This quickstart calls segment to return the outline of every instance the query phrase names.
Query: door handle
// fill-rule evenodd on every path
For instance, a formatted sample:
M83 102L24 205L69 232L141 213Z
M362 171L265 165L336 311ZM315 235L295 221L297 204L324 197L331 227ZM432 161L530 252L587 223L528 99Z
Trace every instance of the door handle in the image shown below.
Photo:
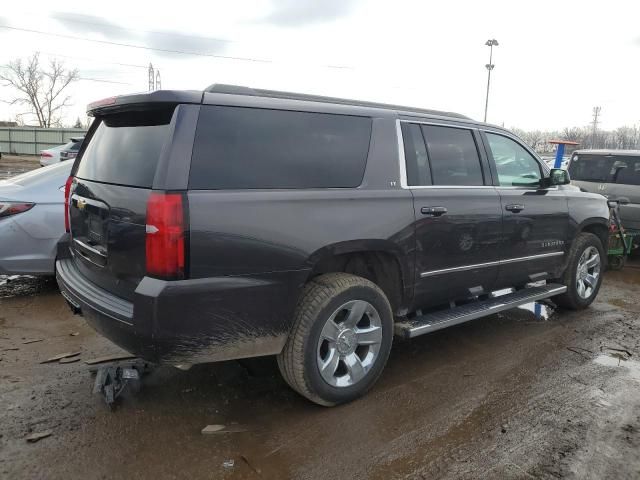
M432 207L423 207L421 208L421 212L422 214L437 217L441 216L447 213L447 208L442 206L436 206Z
M518 213L523 210L524 210L525 206L522 204L510 204L505 206L505 209L514 213Z

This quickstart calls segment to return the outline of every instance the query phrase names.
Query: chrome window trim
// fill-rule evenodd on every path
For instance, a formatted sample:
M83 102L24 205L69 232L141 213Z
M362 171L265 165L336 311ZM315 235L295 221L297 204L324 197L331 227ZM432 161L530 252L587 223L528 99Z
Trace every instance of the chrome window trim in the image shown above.
M501 260L477 264L468 265L436 270L424 272L420 274L421 279L442 274L459 272L488 267L521 262L551 257L562 256L566 253L562 251L558 251L556 252L551 252L547 253L515 258Z
M498 190L526 190L530 191L532 190L536 191L537 190L541 190L541 188L539 187L514 186L496 186L494 187ZM558 190L558 186L551 186L547 188L544 188L545 191L552 190Z
M413 190L420 189L494 189L495 187L490 185L478 186L451 185L450 186L442 185L431 185L427 186L409 186L405 188Z
M407 181L406 164L406 159L404 149L404 141L402 132L401 127L401 123L398 118L396 121L396 130L398 141L398 145L400 173L400 186L404 189L408 189Z

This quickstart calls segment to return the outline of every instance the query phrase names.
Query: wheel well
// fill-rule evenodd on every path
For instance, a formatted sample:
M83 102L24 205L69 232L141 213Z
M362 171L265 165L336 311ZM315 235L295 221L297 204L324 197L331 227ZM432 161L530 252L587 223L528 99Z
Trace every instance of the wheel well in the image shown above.
M320 260L314 267L310 275L309 279L325 273L338 272L350 273L368 279L380 287L388 298L394 313L400 309L403 303L403 279L400 265L396 257L390 253L379 251L367 251L335 255Z
M608 247L608 242L609 232L607 227L601 224L591 224L586 226L582 229L582 233L583 232L591 233L597 236L600 240L605 251L605 253Z

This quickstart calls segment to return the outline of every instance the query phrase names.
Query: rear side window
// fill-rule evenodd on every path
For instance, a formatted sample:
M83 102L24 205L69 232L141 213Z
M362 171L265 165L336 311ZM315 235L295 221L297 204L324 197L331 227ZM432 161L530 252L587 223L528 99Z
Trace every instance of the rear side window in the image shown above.
M113 114L102 117L82 156L76 175L80 178L93 181L138 187L151 188L162 149L169 136L169 125L175 107L167 108Z
M467 186L484 185L484 180L476 144L471 131L466 129L427 125L423 125L422 129L427 145L432 177L434 185L453 186L460 185Z
M573 157L569 168L569 172L572 179L577 180L604 183L612 183L632 185L640 185L640 156L601 155L581 154Z
M613 176L616 182L614 183L632 185L640 185L640 157L622 157L618 162L614 163L613 170Z
M364 117L237 107L203 106L199 118L191 164L189 189L248 189L356 187L362 183L371 134L371 119Z

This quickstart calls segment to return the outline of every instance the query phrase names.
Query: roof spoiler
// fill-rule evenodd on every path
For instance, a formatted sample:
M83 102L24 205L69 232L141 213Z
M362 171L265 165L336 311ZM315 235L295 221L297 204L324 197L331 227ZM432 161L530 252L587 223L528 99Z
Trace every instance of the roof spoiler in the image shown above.
M172 104L198 104L202 103L203 93L199 91L171 90L157 90L159 91L137 93L126 95L110 97L90 103L87 107L86 113L90 116L95 116L123 110L135 109L147 104L159 103Z

